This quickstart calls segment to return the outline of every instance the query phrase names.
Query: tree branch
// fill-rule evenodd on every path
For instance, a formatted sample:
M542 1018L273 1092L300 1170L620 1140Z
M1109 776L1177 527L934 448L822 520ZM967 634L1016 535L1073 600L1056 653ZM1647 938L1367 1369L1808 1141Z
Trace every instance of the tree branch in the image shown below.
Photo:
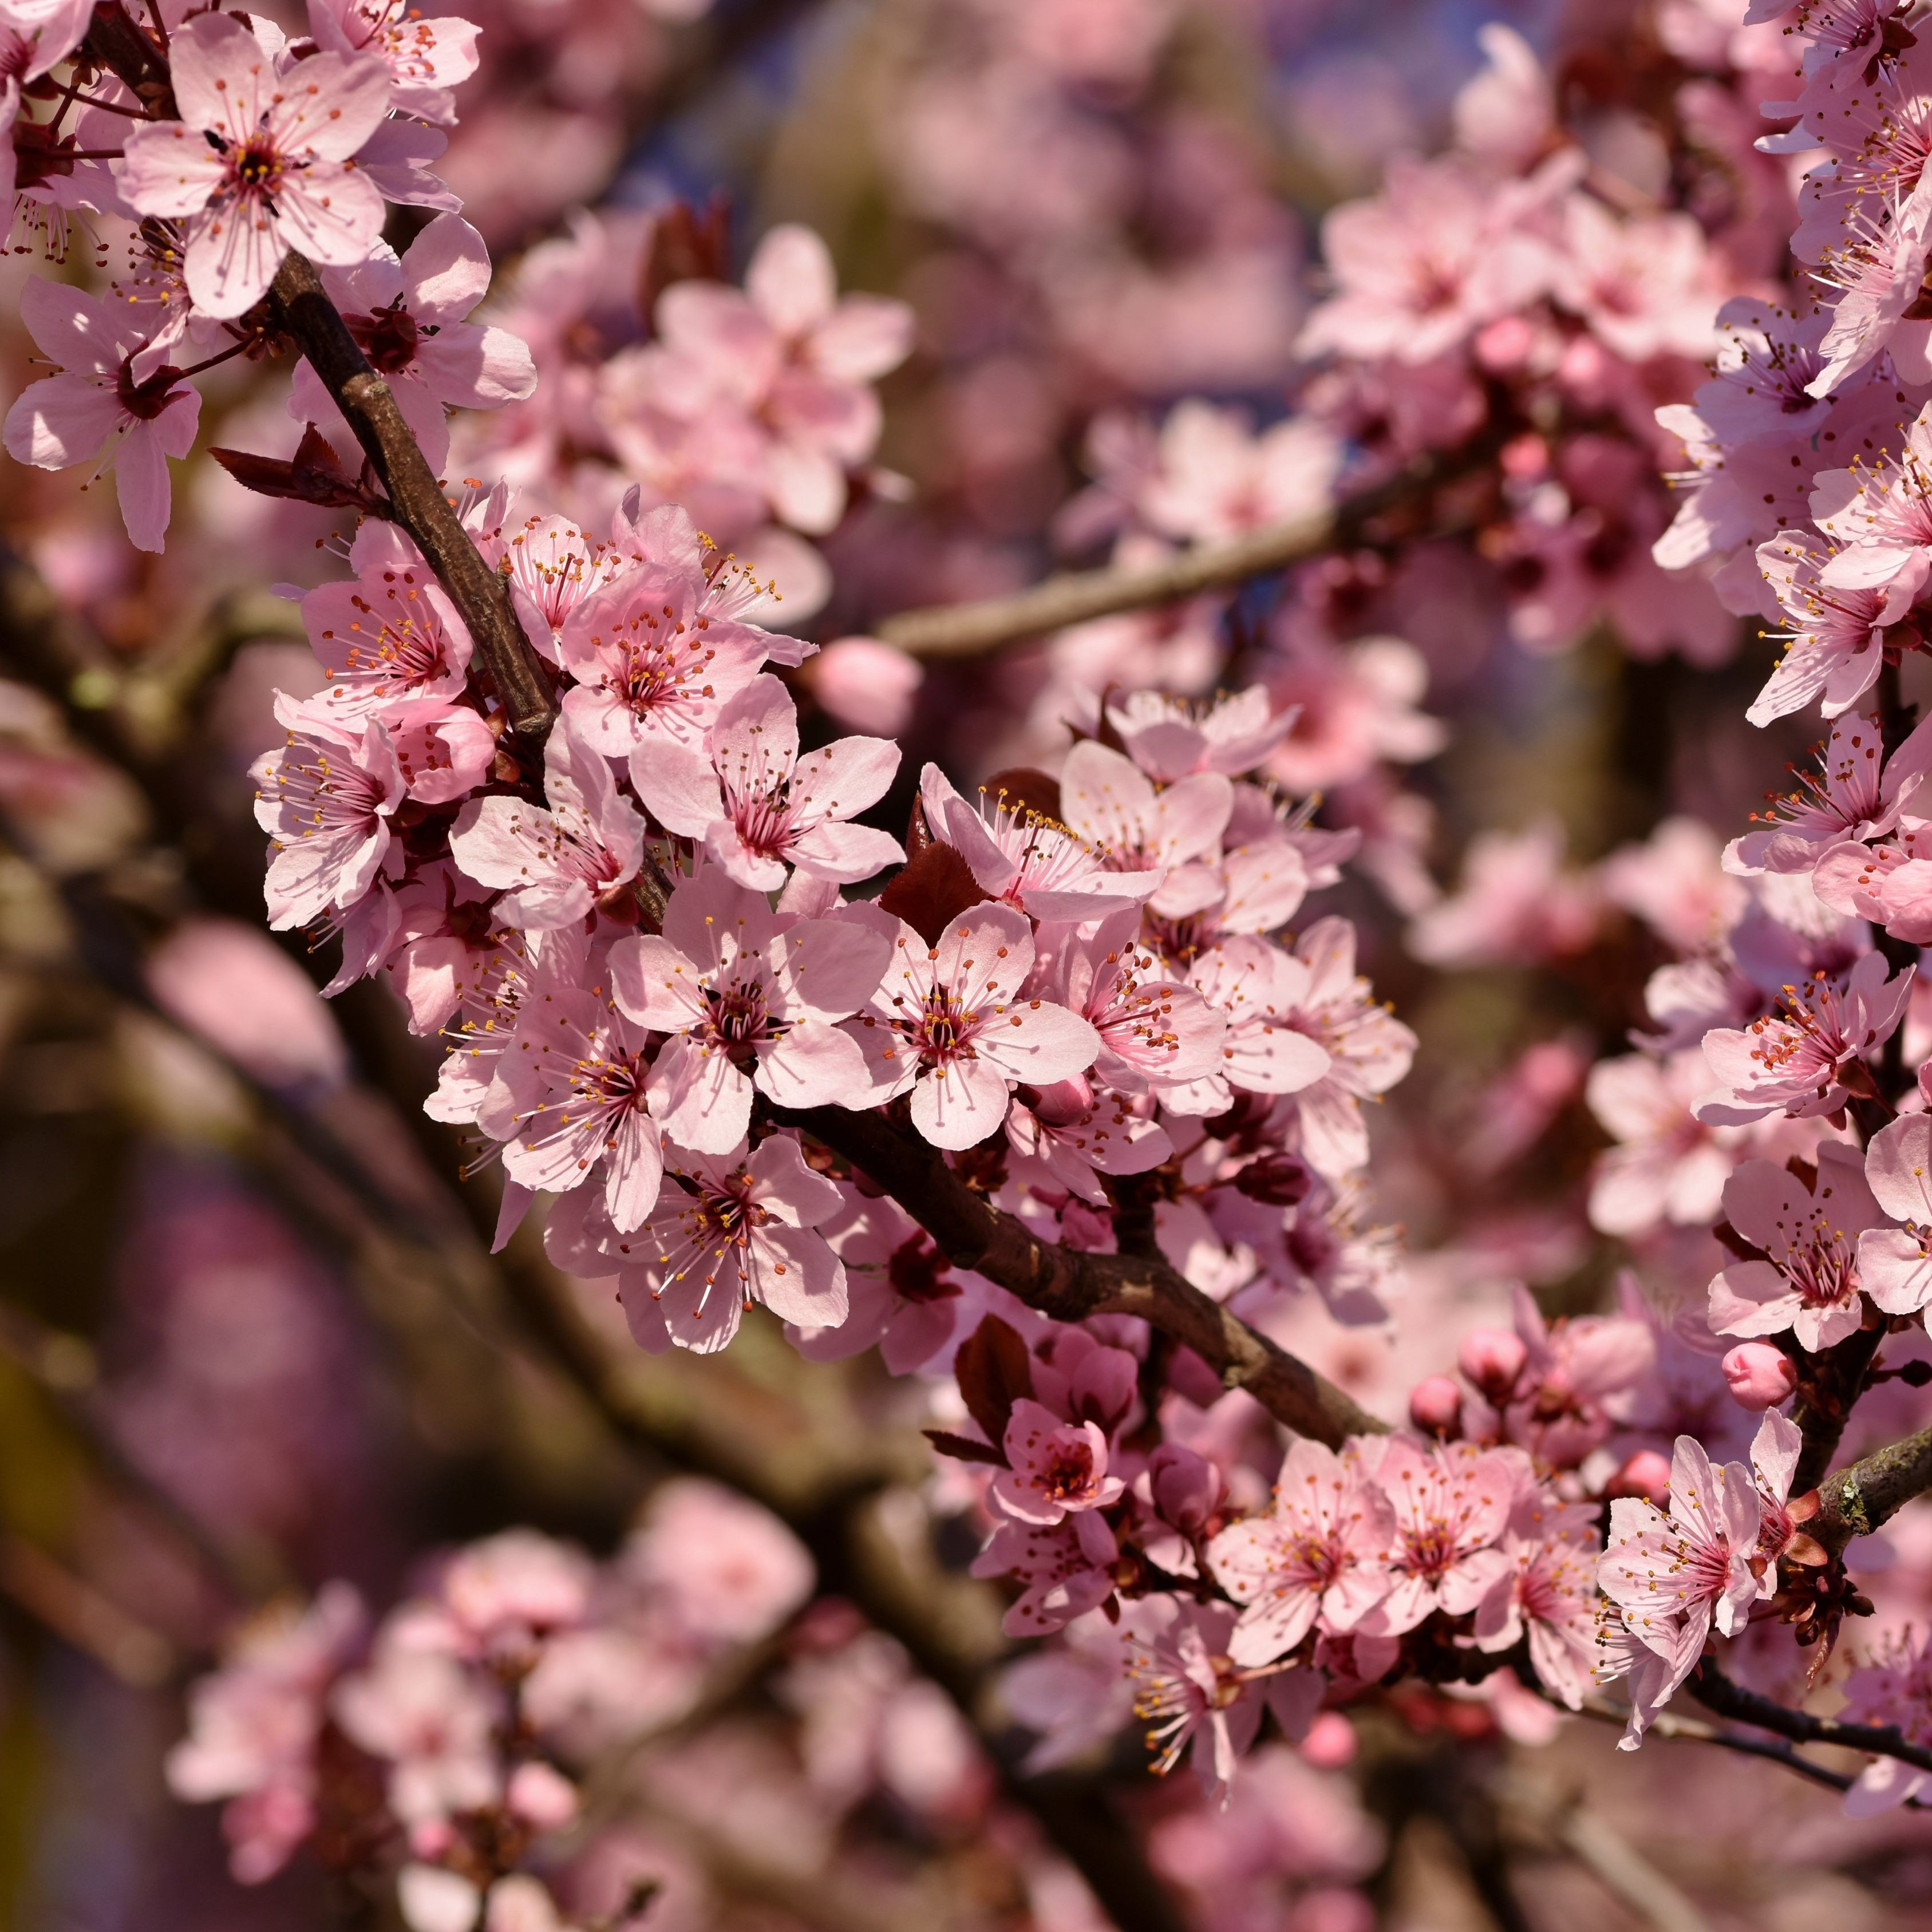
M1820 1487L1819 1511L1804 1528L1832 1556L1840 1556L1852 1538L1874 1532L1914 1497L1932 1488L1932 1427L1876 1451L1832 1476Z
M1688 1682L1696 1699L1717 1714L1749 1724L1796 1742L1830 1744L1895 1760L1932 1772L1932 1750L1911 1742L1897 1728L1848 1724L1790 1708L1734 1683L1708 1658L1693 1672Z
M1160 1257L1087 1252L1040 1240L1018 1220L976 1194L926 1142L902 1132L880 1114L823 1108L778 1114L805 1130L864 1172L926 1228L952 1264L979 1273L1055 1319L1072 1322L1100 1312L1136 1315L1201 1356L1228 1388L1244 1388L1288 1429L1335 1448L1351 1436L1385 1432L1388 1426L1313 1370L1211 1300Z
M1174 603L1208 590L1231 586L1364 540L1375 519L1477 466L1466 454L1458 459L1420 458L1380 484L1317 512L1220 544L1196 547L1162 564L1138 570L1099 569L1057 574L1022 592L974 603L915 609L886 617L874 626L873 635L917 658L966 658L1107 615Z
M484 561L424 458L386 381L373 368L324 290L319 273L305 256L292 250L281 262L271 296L279 325L294 340L350 424L389 497L398 520L411 536L461 616L516 734L531 746L541 746L559 712L558 702L515 614L504 578Z

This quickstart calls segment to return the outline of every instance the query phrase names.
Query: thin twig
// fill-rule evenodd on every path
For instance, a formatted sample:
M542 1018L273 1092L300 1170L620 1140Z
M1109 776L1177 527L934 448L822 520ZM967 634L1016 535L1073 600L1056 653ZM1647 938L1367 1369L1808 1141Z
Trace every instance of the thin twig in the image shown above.
M0 1533L0 1592L74 1648L94 1659L118 1680L134 1689L149 1690L166 1682L176 1671L178 1658L173 1646L38 1546L11 1533Z
M1791 1708L1734 1683L1708 1658L1693 1672L1687 1683L1697 1699L1718 1715L1748 1723L1796 1742L1825 1744L1896 1760L1922 1770L1932 1772L1932 1750L1912 1742L1896 1728L1850 1724Z
M1654 1738L1702 1743L1775 1763L1818 1785L1842 1794L1856 1781L1850 1776L1834 1772L1803 1756L1789 1744L1722 1729L1705 1722L1666 1712L1652 1720L1648 1734ZM1580 1707L1580 1715L1621 1730L1626 1725L1628 1712L1605 1700L1589 1698Z
M1140 569L1100 569L1058 574L1019 592L969 604L926 608L898 613L878 622L873 634L917 658L965 658L1117 613L1172 604L1209 590L1226 588L1360 542L1376 518L1473 467L1469 460L1424 458L1376 487L1305 516L1220 544L1190 549L1161 564Z

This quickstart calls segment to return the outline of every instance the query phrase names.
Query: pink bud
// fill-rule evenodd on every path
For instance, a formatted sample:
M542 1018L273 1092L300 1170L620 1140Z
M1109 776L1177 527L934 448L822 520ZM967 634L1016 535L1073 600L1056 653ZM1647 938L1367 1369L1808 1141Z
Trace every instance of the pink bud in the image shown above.
M909 722L924 675L922 667L909 656L876 640L857 636L835 640L817 654L809 674L814 692L820 704L838 722L856 731L884 736L896 736Z
M575 1786L548 1764L532 1760L519 1766L511 1777L506 1796L510 1811L539 1832L559 1830L569 1825L578 1814L578 1796Z
M1330 1711L1317 1714L1299 1748L1304 1760L1319 1769L1339 1769L1352 1762L1357 1754L1358 1740L1352 1724L1341 1712Z
M1791 1396L1797 1380L1796 1365L1780 1349L1766 1342L1748 1341L1735 1346L1724 1357L1721 1366L1732 1400L1745 1408L1756 1411L1777 1406Z
M1656 1450L1646 1450L1633 1455L1613 1478L1606 1492L1611 1496L1644 1497L1661 1507L1667 1503L1670 1490L1670 1464L1668 1459Z
M1490 1328L1478 1328L1465 1337L1458 1351L1458 1364L1465 1376L1494 1402L1508 1397L1522 1371L1528 1354L1522 1340L1512 1330Z
M1446 1436L1456 1432L1460 1418L1462 1392L1455 1382L1445 1376L1433 1376L1419 1383L1412 1394L1408 1406L1411 1420L1418 1430L1429 1434Z
M456 1843L456 1831L446 1819L428 1819L418 1820L410 1827L409 1843L412 1855L419 1860L434 1860L441 1858Z

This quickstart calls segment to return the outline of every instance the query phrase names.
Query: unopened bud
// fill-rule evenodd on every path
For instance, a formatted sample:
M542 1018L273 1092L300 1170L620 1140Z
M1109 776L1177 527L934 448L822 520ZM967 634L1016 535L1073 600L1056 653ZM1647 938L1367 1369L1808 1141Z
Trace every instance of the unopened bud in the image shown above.
M1796 1369L1791 1360L1774 1346L1761 1341L1748 1341L1733 1348L1724 1357L1721 1366L1732 1399L1744 1408L1757 1411L1779 1405L1790 1396L1796 1385Z
M1512 1390L1526 1360L1527 1349L1521 1338L1510 1330L1480 1327L1465 1336L1458 1352L1458 1365L1468 1379L1493 1402L1500 1403Z
M1455 1382L1445 1376L1429 1377L1417 1385L1409 1400L1409 1412L1412 1422L1418 1430L1435 1436L1448 1436L1456 1432L1460 1421L1462 1394Z
M510 1778L506 1794L508 1808L515 1815L539 1832L560 1831L574 1820L578 1808L578 1794L574 1786L550 1765L532 1760L518 1766Z
M1645 1450L1630 1456L1608 1485L1607 1494L1612 1497L1642 1497L1661 1507L1668 1503L1671 1476L1670 1460L1658 1450Z
M1358 1738L1352 1721L1340 1711L1327 1711L1316 1714L1299 1748L1304 1760L1319 1769L1340 1769L1353 1761L1358 1751Z

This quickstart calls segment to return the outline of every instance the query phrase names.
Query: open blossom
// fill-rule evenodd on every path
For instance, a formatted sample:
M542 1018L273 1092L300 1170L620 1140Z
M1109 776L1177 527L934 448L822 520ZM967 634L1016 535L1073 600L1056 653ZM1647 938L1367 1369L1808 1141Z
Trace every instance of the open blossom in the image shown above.
M843 1204L840 1189L806 1166L796 1139L775 1134L747 1156L696 1155L674 1144L667 1149L665 1182L650 1219L626 1246L627 1265L620 1273L620 1292L634 1331L647 1347L663 1332L678 1346L706 1354L725 1347L736 1334L745 1308L760 1303L782 1319L806 1330L837 1327L849 1311L845 1268L817 1229Z
M351 1741L387 1763L389 1808L406 1825L432 1824L496 1802L502 1780L494 1738L500 1710L483 1680L443 1651L414 1646L392 1630L368 1666L338 1684L331 1701L332 1714Z
M1916 586L1903 577L1882 586L1844 586L1826 582L1823 573L1832 554L1818 538L1806 531L1786 530L1758 548L1759 568L1777 596L1790 628L1781 634L1786 652L1746 716L1759 726L1817 702L1826 718L1836 717L1856 704L1878 678L1884 629L1904 614Z
M1519 1493L1529 1477L1529 1465L1519 1450L1480 1450L1467 1444L1424 1448L1403 1438L1389 1441L1370 1474L1394 1514L1394 1531L1385 1558L1390 1587L1361 1622L1371 1634L1394 1636L1412 1629L1437 1609L1456 1616L1473 1610L1510 1565L1500 1541Z
M1022 1593L1002 1618L1002 1629L1007 1635L1022 1637L1048 1635L1107 1601L1114 1594L1113 1567L1119 1553L1118 1543L1102 1512L1090 1509L1065 1514L1055 1522L1043 1525L1002 1514L970 1569L976 1577L1010 1576L1022 1584Z
M564 696L563 715L601 752L617 758L635 754L648 778L648 752L667 743L698 746L725 700L748 685L768 654L768 634L705 608L709 587L702 574L648 563L622 572L574 604L557 638L557 656L574 680Z
M1820 584L1845 589L1902 587L1908 598L1916 594L1932 569L1932 422L1923 410L1912 424L1901 449L1878 465L1821 471L1810 496L1813 518L1820 529L1838 548L1820 572Z
M559 721L546 744L545 810L520 798L497 795L469 800L460 812L450 835L450 850L459 868L478 883L504 892L496 910L504 922L528 932L547 932L574 924L590 913L600 898L636 877L643 860L644 824L638 812L617 790L607 759L578 733L567 716Z
M1497 963L1534 963L1580 950L1592 937L1598 923L1597 896L1590 883L1563 867L1564 834L1556 821L1546 819L1519 833L1485 832L1472 839L1464 858L1462 885L1458 892L1423 912L1410 926L1409 946L1418 957L1432 964L1463 968Z
M1214 1578L1243 1608L1227 1646L1232 1660L1248 1667L1268 1664L1295 1649L1319 1619L1324 1631L1347 1631L1387 1594L1394 1580L1383 1562L1396 1526L1388 1498L1354 1461L1304 1439L1292 1445L1282 1466L1269 1511L1231 1525L1214 1538L1205 1554Z
M1355 971L1356 928L1346 920L1330 916L1310 926L1297 942L1294 956L1309 970L1308 988L1293 1010L1291 1023L1322 1047L1329 1062L1318 1079L1294 1093L1303 1153L1317 1170L1334 1178L1366 1165L1370 1152L1361 1103L1390 1090L1407 1074L1418 1044L1415 1035L1375 998L1369 981Z
M1227 778L1215 772L1197 772L1171 782L1160 790L1127 758L1090 740L1076 745L1068 756L1061 778L1062 808L1068 828L1122 871L1164 871L1215 850L1233 810L1233 788Z
M962 854L981 891L1022 909L1036 920L1077 922L1094 920L1144 902L1160 886L1163 874L1158 870L1113 870L1071 828L1010 797L1006 791L982 792L976 806L960 794L935 765L928 764L921 776L920 805L932 832Z
M189 1733L168 1755L166 1772L170 1790L186 1802L228 1798L223 1820L233 1875L243 1883L260 1883L277 1872L316 1825L314 1748L325 1718L328 1690L362 1634L366 1618L360 1600L349 1585L328 1584L299 1617L271 1613L244 1632L218 1671L196 1683L188 1695Z
M1532 1666L1540 1681L1572 1709L1580 1709L1591 1682L1596 1632L1596 1573L1600 1552L1595 1510L1588 1506L1555 1504L1538 1492L1519 1499L1502 1541L1510 1564L1477 1606L1474 1632L1478 1648L1489 1652L1508 1652L1526 1637Z
M1217 1064L1210 1072L1186 1084L1163 1090L1162 1102L1171 1112L1190 1115L1218 1115L1231 1105L1236 1087L1261 1094L1299 1094L1328 1074L1332 1063L1328 1049L1296 1025L1294 1016L1306 1005L1314 978L1306 962L1258 939L1235 937L1201 956L1189 976L1192 989L1226 1019Z
M1857 1664L1847 1676L1843 1720L1848 1723L1897 1728L1908 1742L1923 1749L1932 1747L1932 1636L1921 1638L1909 1630L1890 1636L1878 1649L1875 1660ZM1921 1795L1932 1781L1932 1774L1894 1757L1872 1758L1846 1795L1844 1810L1850 1818L1870 1817L1903 1805Z
M639 796L664 829L682 837L703 840L707 853L741 886L770 892L784 885L788 865L819 878L844 884L863 880L905 857L898 842L883 831L846 822L883 796L898 767L899 748L879 737L848 736L800 758L796 709L778 680L761 674L722 705L700 750L680 745L653 746L634 754L632 776Z
M969 1148L998 1129L1006 1114L1011 1083L1022 1081L1040 1088L1082 1072L1094 1063L1100 1042L1092 1026L1063 1006L1020 993L1034 964L1036 944L1027 917L1010 906L984 903L956 916L930 949L912 928L899 922L890 965L867 1010L852 1026L873 1073L875 1102L908 1091L913 1124L934 1146Z
M1884 754L1880 721L1876 716L1849 711L1834 720L1816 772L1795 772L1796 785L1790 793L1768 795L1769 811L1753 815L1763 829L1745 834L1725 848L1724 869L1744 875L1767 871L1784 873L1812 872L1828 850L1844 842L1862 844L1892 831L1932 770L1932 718L1922 722L1888 757Z
M260 759L250 770L257 787L254 815L275 843L266 885L272 927L283 931L351 908L369 891L392 850L392 822L406 794L406 782L392 738L380 721L349 724L284 697L277 700L277 717L288 730L286 746Z
M346 54L368 53L380 58L389 67L392 83L391 101L396 111L428 122L449 124L456 119L452 90L475 73L478 64L476 44L481 29L469 21L452 17L425 16L420 10L405 8L401 0L307 0L310 32L322 50Z
M1100 921L1087 938L1084 928L1058 927L1050 947L1042 937L1042 956L1029 990L1042 992L1090 1023L1100 1039L1094 1074L1105 1086L1126 1094L1186 1084L1214 1072L1226 1023L1223 1016L1191 987L1167 977L1158 960L1138 944L1139 914L1129 908Z
M303 596L301 614L310 644L329 681L316 702L344 721L386 715L394 707L419 700L455 700L464 694L472 646L469 632L446 593L419 558L404 558L394 545L371 555L368 545L355 580L325 584Z
M1878 1207L1902 1227L1868 1226L1858 1237L1856 1266L1861 1286L1877 1307L1890 1316L1918 1314L1932 1304L1932 1121L1923 1113L1912 1113L1892 1122L1874 1136L1865 1155L1864 1178Z
M446 408L491 409L529 397L537 386L536 370L526 344L503 328L471 323L466 319L487 294L491 276L488 254L480 234L455 214L445 212L430 220L400 258L380 241L354 266L324 270L323 284L374 369L385 378L431 466L440 470L449 449ZM353 439L313 366L304 358L293 370L288 410L297 422L314 422L340 449L352 447ZM434 28L463 23L425 21L416 23Z
M1723 1193L1725 1217L1742 1239L1763 1251L1766 1258L1734 1262L1710 1283L1709 1321L1714 1334L1761 1337L1790 1330L1802 1348L1816 1354L1858 1330L1863 1316L1858 1259L1862 1234L1882 1221L1882 1212L1865 1180L1863 1157L1856 1149L1832 1142L1820 1147L1812 1186L1768 1160L1748 1160L1732 1175Z
M352 158L382 123L390 100L391 78L385 63L370 56L320 52L279 72L278 64L244 20L226 14L199 15L178 28L169 46L172 86L181 119L132 126L116 173L122 193L138 213L182 223L187 288L197 309L213 318L238 317L267 292L284 254L293 248L319 263L346 266L364 260L379 238L385 211L382 195Z
M1159 782L1170 783L1200 772L1214 772L1238 777L1261 764L1295 725L1294 712L1275 709L1267 688L1257 685L1237 693L1222 693L1202 705L1152 692L1136 692L1107 703L1106 716L1129 756L1142 770Z
M1147 1738L1156 1772L1166 1772L1188 1753L1204 1789L1224 1795L1237 1774L1239 1762L1257 1737L1264 1714L1271 1711L1291 1739L1305 1736L1324 1687L1322 1674L1313 1668L1250 1674L1235 1663L1228 1648L1232 1612L1221 1604L1181 1605L1174 1600L1155 1598L1136 1606L1129 1668L1136 1689L1134 1712L1148 1724Z
M485 1133L501 1143L505 1172L521 1187L563 1193L599 1180L604 1210L619 1232L630 1232L641 1226L657 1200L662 1170L662 1132L647 1105L650 1034L611 1004L605 990L581 982L560 936L548 940L537 981L521 1001L514 1035L495 1060L494 1076L476 1116Z
M1759 1540L1760 1508L1751 1474L1740 1464L1712 1465L1702 1444L1688 1436L1676 1440L1672 1465L1669 1515L1646 1500L1622 1497L1612 1501L1610 1544L1598 1568L1599 1586L1615 1605L1631 1636L1670 1665L1669 1688L1673 1690L1694 1666L1713 1628L1727 1636L1741 1628L1748 1606L1771 1590L1753 1568Z
M1326 508L1342 464L1342 446L1325 424L1292 416L1258 434L1244 412L1190 398L1175 406L1160 430L1154 465L1134 492L1136 506L1148 524L1165 536L1186 542L1214 544L1252 530L1316 515Z
M664 916L662 933L625 938L613 948L609 970L616 1005L640 1026L672 1036L658 1054L651 1079L651 1109L674 1139L701 1154L728 1154L742 1140L750 1122L753 1084L778 1104L800 1108L844 1102L869 1084L865 1057L857 1042L835 1024L857 1012L875 993L892 953L890 938L875 926L827 920L781 921L760 896L709 871L676 889Z
M1864 1077L1863 1059L1884 1042L1903 1016L1916 969L1910 967L1890 978L1883 954L1874 950L1858 958L1848 974L1834 976L1820 968L1809 980L1783 988L1783 1010L1759 1019L1746 1029L1714 1028L1704 1038L1705 1054L1714 1074L1726 1084L1702 1101L1696 1109L1699 1119L1718 1124L1743 1124L1780 1110L1799 1119L1834 1113L1845 1104L1851 1082Z
M1593 1172L1588 1210L1592 1225L1607 1234L1641 1235L1662 1222L1689 1228L1706 1225L1718 1216L1724 1184L1736 1162L1744 1134L1738 1129L1707 1126L1691 1110L1709 1090L1710 1068L1701 1051L1690 1048L1660 1059L1636 1054L1598 1061L1590 1070L1585 1093L1592 1114L1618 1143L1598 1156Z
M136 381L132 366L146 338L126 304L37 278L22 291L20 316L42 354L58 366L58 373L27 386L8 411L4 430L4 447L16 460L46 469L63 469L94 460L111 445L119 504L130 542L142 550L160 550L170 517L171 494L167 458L184 458L193 448L199 422L200 394L166 364Z
M1015 1401L1004 1433L1002 1446L1009 1466L994 1477L991 1494L1001 1511L1019 1521L1042 1525L1056 1523L1071 1513L1109 1507L1123 1496L1126 1485L1119 1476L1108 1474L1107 1436L1093 1420L1068 1423L1030 1397Z

